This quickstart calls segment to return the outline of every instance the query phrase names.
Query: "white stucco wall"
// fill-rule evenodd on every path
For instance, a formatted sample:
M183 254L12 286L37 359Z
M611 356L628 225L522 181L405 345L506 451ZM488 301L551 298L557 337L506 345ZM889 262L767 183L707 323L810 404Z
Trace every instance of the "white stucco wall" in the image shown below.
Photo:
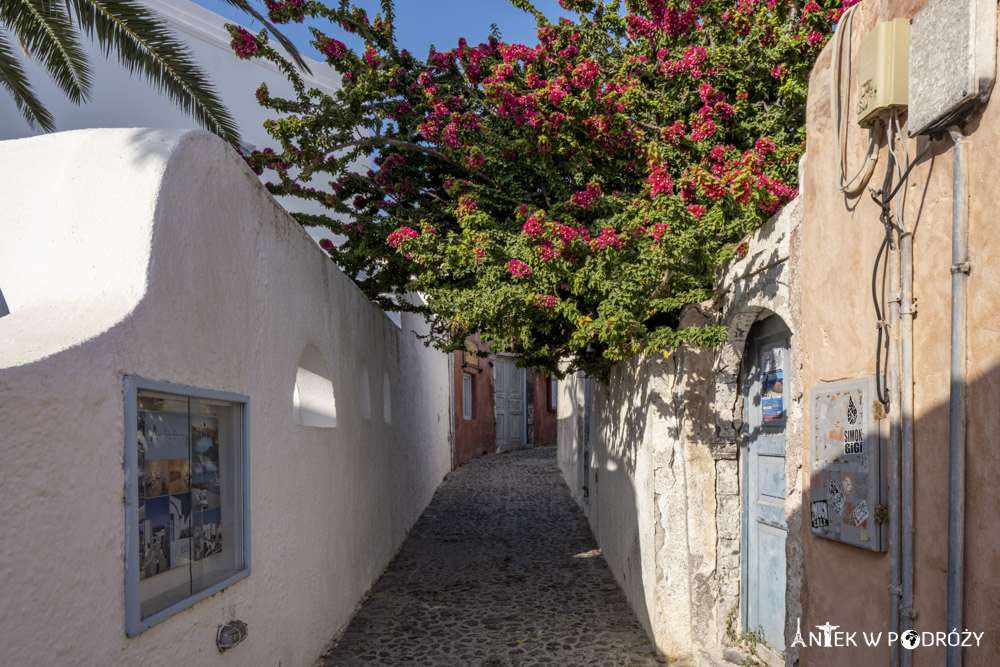
M8 509L0 515L0 640L4 664L157 665L311 665L391 558L450 466L447 358L419 342L413 332L426 330L422 319L404 315L401 330L365 298L265 191L233 150L201 131L135 130L86 130L0 143L0 179L6 190L0 216L0 287L12 312L0 318L0 498ZM123 375L246 394L250 399L251 576L130 640L124 624ZM294 425L292 396L299 361L308 344L321 352L336 394L337 428L325 429ZM249 638L237 648L221 655L213 645L217 626L235 617L249 623ZM361 369L369 373L371 420L361 418ZM383 420L384 378L389 376L392 424Z

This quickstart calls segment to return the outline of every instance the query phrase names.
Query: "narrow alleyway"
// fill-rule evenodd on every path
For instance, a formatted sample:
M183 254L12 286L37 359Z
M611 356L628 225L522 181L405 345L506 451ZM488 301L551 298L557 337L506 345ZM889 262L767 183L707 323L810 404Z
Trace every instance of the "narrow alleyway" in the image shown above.
M327 666L403 664L465 666L534 665L657 665L656 653L598 552L584 516L570 497L556 465L554 446L481 458L451 472L341 639L325 657Z

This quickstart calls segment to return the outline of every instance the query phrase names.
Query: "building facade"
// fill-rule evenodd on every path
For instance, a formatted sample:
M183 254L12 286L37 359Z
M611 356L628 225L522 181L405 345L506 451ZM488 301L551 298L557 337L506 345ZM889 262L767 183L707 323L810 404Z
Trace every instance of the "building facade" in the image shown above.
M748 253L720 271L716 298L684 313L685 324L709 323L725 325L729 341L716 351L681 348L665 359L640 359L617 368L606 385L576 376L560 386L559 461L568 485L587 513L608 564L662 652L705 664L751 650L768 665L944 665L949 649L970 665L990 665L1000 648L995 570L998 532L992 529L999 464L993 453L998 414L997 339L1000 239L990 214L997 187L989 175L1000 129L997 101L987 99L995 74L996 4L970 1L864 0L845 20L812 69L806 114L807 152L800 165L801 195L750 239ZM898 18L910 36L899 52L909 52L909 102L883 110L871 151L868 130L859 126L856 111L872 65L861 42ZM888 204L893 243L880 251L886 235L882 205L873 200L891 168L893 189L910 164L900 200ZM837 170L849 175L871 163L869 187L841 190ZM951 118L939 112L952 90L970 102ZM838 133L839 113L846 109L846 128ZM971 64L976 75L961 79Z

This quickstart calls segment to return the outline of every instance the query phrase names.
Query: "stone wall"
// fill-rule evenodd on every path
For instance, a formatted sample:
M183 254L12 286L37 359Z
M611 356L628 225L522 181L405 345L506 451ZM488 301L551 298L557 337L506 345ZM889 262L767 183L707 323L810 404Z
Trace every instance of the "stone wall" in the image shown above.
M591 407L587 410L586 387L578 375L561 382L558 448L560 464L570 489L588 514L593 531L615 576L659 649L670 657L700 657L720 651L734 607L738 611L740 598L742 506L739 451L742 417L740 372L747 335L753 322L772 314L779 314L793 332L792 354L795 359L798 315L791 297L789 256L801 219L801 206L794 201L749 239L747 255L721 269L716 300L685 311L681 325L722 324L730 331L727 343L717 350L683 347L665 358L642 358L616 366L607 385L590 382ZM798 537L801 500L799 435L802 393L797 368L793 366L786 477L789 481L786 513L789 525L787 609L796 612L801 581L801 548ZM584 496L583 452L589 450L591 473ZM740 632L738 614L732 631Z

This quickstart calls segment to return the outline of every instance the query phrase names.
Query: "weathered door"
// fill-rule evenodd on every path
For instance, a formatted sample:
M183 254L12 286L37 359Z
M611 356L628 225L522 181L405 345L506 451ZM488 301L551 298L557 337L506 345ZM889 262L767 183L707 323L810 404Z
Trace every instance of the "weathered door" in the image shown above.
M494 365L494 388L496 449L499 452L524 447L526 438L526 418L524 401L526 376L524 368L517 368L512 357L497 356Z
M788 409L789 331L778 317L772 316L755 324L748 338L744 367L743 388L744 407L743 476L743 590L742 600L743 628L753 631L760 630L767 645L779 651L784 651L786 576L785 543L788 531L785 516L785 435Z

